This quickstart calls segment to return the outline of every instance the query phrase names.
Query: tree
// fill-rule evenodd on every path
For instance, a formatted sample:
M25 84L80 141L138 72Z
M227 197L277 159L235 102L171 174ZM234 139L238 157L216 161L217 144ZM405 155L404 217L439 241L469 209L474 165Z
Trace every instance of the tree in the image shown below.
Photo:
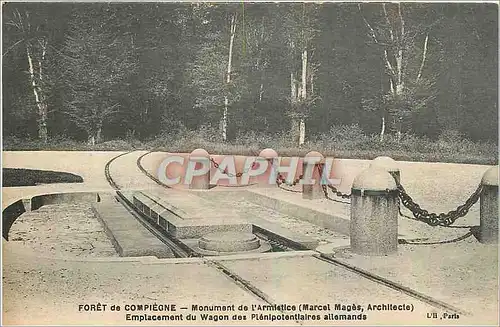
M189 68L189 74L191 85L197 92L195 107L202 108L206 112L209 122L218 121L222 141L226 142L227 138L229 115L229 110L235 106L240 99L246 88L245 77L235 71L235 63L239 55L235 51L234 46L238 30L238 9L232 6L221 7L205 4L211 10L209 15L200 16L202 25L207 25L205 37L193 63Z
M380 6L381 12L374 13L376 23L370 23L363 12L361 4L358 4L360 14L364 22L373 45L380 49L388 80L389 88L382 98L382 102L387 111L382 111L380 140L383 140L386 123L386 113L390 117L392 130L397 133L398 140L400 140L403 127L411 116L412 112L420 110L436 96L432 93L435 76L430 75L424 76L425 68L428 59L429 39L431 29L437 22L422 22L418 23L412 17L422 17L422 13L416 15L410 11L419 9L416 5L412 8L399 3L389 5L382 2ZM428 17L434 17L428 10Z
M37 110L37 118L38 138L46 143L48 139L47 119L48 115L48 99L50 85L46 71L49 40L49 36L47 32L44 28L47 23L47 17L45 12L38 12L34 19L29 10L21 7L20 11L17 7L12 11L11 16L7 21L6 25L12 27L16 30L19 40L9 46L3 55L5 56L9 51L13 51L18 46L22 46L25 53L28 66L28 78L30 87Z
M316 67L313 64L311 59L313 50L311 44L316 32L315 25L316 21L315 16L317 9L315 4L303 4L297 5L290 5L285 16L285 23L287 34L288 50L288 61L290 72L290 115L292 122L292 133L295 134L296 141L299 146L305 142L305 134L306 132L305 121L315 100L314 93L314 72Z
M79 10L74 12L62 57L64 67L63 76L68 86L66 101L65 112L78 126L86 131L89 144L101 143L102 137L102 128L105 121L118 112L121 106L121 102L130 79L134 76L138 67L135 56L133 39L130 34L123 31L116 21L116 17L119 13L119 8L111 5L94 5L85 11Z

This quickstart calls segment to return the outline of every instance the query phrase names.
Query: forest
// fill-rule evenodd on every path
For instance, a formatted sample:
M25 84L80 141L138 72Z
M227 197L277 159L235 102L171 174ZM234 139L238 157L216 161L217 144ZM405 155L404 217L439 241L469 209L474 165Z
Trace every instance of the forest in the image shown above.
M48 144L64 141L95 146L116 139L150 146L168 143L168 138L202 137L204 141L222 145L239 144L269 147L268 140L285 140L288 147L302 148L312 144L337 144L337 149L377 148L381 143L397 148L398 144L425 143L426 150L412 148L408 151L432 152L437 141L453 143L461 151L464 147L454 141L467 142L469 153L480 147L492 158L497 158L498 130L498 5L490 3L215 3L7 3L3 5L3 81L2 107L4 147L10 144Z

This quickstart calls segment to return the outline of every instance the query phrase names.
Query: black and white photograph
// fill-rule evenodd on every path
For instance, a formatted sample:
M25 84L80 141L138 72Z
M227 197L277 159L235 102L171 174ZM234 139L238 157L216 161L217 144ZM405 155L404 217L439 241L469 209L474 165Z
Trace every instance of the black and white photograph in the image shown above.
M215 326L465 326L499 326L499 220L498 1L471 2L277 1L165 1L161 2L3 1L1 14L2 228L2 325Z

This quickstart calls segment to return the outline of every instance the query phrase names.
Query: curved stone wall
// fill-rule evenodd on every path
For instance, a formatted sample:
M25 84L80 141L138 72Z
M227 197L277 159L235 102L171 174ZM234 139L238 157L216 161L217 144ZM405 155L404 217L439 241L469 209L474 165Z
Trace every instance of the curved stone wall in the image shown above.
M99 194L95 192L75 192L71 193L60 193L44 194L33 197L29 199L21 199L7 206L2 212L2 235L5 240L8 240L8 235L11 227L18 217L25 212L29 211L36 210L45 205L53 204L76 203L85 203L100 202Z

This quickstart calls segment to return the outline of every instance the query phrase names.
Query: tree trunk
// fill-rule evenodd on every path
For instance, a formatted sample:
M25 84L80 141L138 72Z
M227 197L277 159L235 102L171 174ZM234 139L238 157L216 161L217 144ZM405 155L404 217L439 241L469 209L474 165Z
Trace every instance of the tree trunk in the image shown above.
M236 28L236 14L233 14L231 18L230 29L230 40L228 58L226 81L227 87L231 83L231 79L232 57L234 40ZM229 103L229 94L226 94L224 98L224 107L223 114L221 120L221 131L223 143L227 141L227 119Z
M257 68L260 69L260 85L259 98L259 102L262 102L263 95L264 91L264 87L265 67L265 61L263 57L263 53L264 33L264 27L265 29L264 20L264 15L262 18L260 39L259 50L258 63Z
M416 78L416 82L418 83L421 77L422 73L425 63L427 51L427 47L429 35L427 32L423 47L423 52L421 64Z
M102 123L100 123L96 128L95 130L89 131L88 142L88 144L93 146L102 142Z
M302 83L301 92L302 90L301 99L302 101L306 100L307 94L307 70L308 54L306 48L302 53Z
M312 70L310 73L310 93L313 97L314 93L314 76Z
M302 53L302 72L301 91L300 100L305 106L305 104L307 97L307 66L308 54L306 48ZM303 145L305 141L305 121L303 116L304 114L305 113L301 113L302 117L301 115L299 126L299 141L298 139L299 146Z
M91 134L89 134L88 140L88 144L92 146L94 146L96 142L95 141L95 135Z
M101 143L102 139L102 127L100 124L97 129L96 136L96 142L97 144Z
M305 121L303 117L300 118L299 129L299 146L304 144L305 140Z
M45 143L49 142L48 141L48 137L47 118L47 105L43 103L39 105L40 111L39 111L38 132L38 137Z
M222 136L223 143L227 141L227 124L228 104L228 98L227 94L224 98L224 105L223 114L221 120L220 125Z
M297 85L294 72L290 72L291 99L290 97L292 115L291 124L291 132L293 139L294 143L298 142L298 137L299 137L297 132L299 128L299 122L297 118L296 112L297 100Z
M300 100L305 106L305 103L307 99L307 73L308 53L306 48L302 53L302 76L301 93ZM298 139L299 146L303 145L305 141L305 125L304 116L303 118L304 113L301 113L301 115L299 127L299 141Z
M32 54L29 45L26 45L26 50L29 67L30 80L35 99L35 102L38 109L38 122L37 120L38 128L38 137L46 144L48 140L47 121L47 107L46 103L44 103L40 88L36 81ZM41 62L39 62L40 66L39 76L42 77ZM45 55L45 49L44 52Z
M39 106L40 110L39 137L46 144L48 139L47 120L48 109L46 103L43 99L43 94L42 96L42 100ZM41 57L38 62L39 72L39 80L41 84L43 79L43 75L42 71L43 63L45 59L47 43L43 38L39 43L42 49L42 53ZM37 85L39 89L41 89L41 85Z
M381 130L380 135L380 142L383 142L384 141L385 129L386 125L385 127L385 116L382 116Z

